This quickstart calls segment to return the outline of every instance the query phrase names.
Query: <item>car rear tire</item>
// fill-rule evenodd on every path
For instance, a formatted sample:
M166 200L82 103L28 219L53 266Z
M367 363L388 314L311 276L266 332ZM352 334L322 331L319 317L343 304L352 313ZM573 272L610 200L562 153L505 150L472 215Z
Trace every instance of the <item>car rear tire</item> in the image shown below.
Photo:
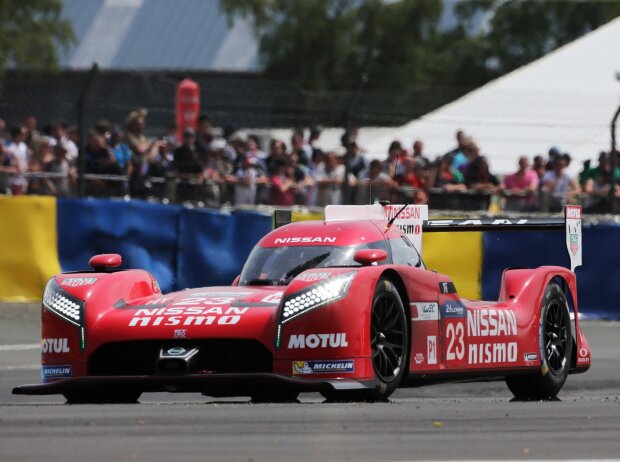
M140 391L128 390L102 390L92 391L70 391L63 393L63 395L67 401L68 404L128 404L137 403L138 400L142 393Z
M573 351L570 316L566 297L558 284L553 283L548 285L544 293L540 320L539 351L541 362L541 369L533 374L510 376L506 379L507 386L517 399L526 400L532 400L551 399L557 396L565 382L570 368Z
M374 292L371 312L370 329L370 348L377 387L365 390L352 390L348 391L332 390L320 392L330 401L385 401L398 387L407 371L409 351L408 325L404 307L399 292L391 281L386 278L381 278L377 284Z

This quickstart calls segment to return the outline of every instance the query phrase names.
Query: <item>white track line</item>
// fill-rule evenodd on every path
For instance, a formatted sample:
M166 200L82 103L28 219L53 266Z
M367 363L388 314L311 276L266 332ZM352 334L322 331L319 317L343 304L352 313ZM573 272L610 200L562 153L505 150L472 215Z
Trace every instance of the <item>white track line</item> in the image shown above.
M6 371L25 370L40 370L42 365L38 364L27 364L25 365L14 365L0 366L0 371Z
M0 352L9 351L16 351L33 350L38 349L41 347L40 343L34 343L32 344L20 344L4 345L0 345Z

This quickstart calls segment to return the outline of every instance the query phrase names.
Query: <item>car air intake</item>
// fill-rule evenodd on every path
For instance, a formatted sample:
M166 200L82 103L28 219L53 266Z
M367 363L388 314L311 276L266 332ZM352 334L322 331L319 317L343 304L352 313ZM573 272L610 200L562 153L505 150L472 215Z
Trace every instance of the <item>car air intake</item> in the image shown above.
M247 373L272 371L272 354L266 347L256 340L242 339L207 339L203 340L135 341L105 343L90 355L88 365L89 374L96 376L117 376L196 373ZM183 356L188 352L195 351L187 361L170 354L184 349Z

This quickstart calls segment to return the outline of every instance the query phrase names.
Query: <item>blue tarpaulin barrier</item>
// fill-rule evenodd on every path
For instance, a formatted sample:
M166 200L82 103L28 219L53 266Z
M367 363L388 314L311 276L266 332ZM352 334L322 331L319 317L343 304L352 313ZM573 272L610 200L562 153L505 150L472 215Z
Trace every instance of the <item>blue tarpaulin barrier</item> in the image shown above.
M92 199L57 200L58 251L62 271L74 271L86 269L88 261L93 255L103 253L120 253L123 257L123 268L139 268L149 271L155 276L164 292L190 287L197 287L222 284L229 286L240 271L250 251L257 241L271 229L271 217L254 211L227 213L205 209L188 209L177 206L147 203L142 201L116 201Z
M93 255L103 253L120 253L123 257L123 268L139 268L147 270L155 276L163 290L167 291L175 288L177 248L180 207L155 204L139 201L118 201L91 199L59 200L57 206L58 250L60 264L63 271L76 271L88 268L88 261Z
M230 285L239 273L252 248L272 227L272 220L270 216L254 212L237 212L230 214L204 209L189 209L181 211L178 260L178 288L214 285Z
M618 263L619 248L616 243L620 243L620 225L608 224L583 227L583 266L576 268L578 286L579 312L592 318L608 318L617 319L620 315L620 267ZM485 232L483 237L482 294L484 300L497 299L502 273L505 268L512 267L533 268L544 265L569 266L569 258L567 253L563 231L525 231L523 232Z
M99 253L121 253L124 259L123 268L143 268L155 276L164 292L186 288L216 285L229 285L239 273L251 249L272 227L271 216L252 211L240 211L229 213L207 209L190 209L179 206L155 204L139 201L121 201L90 199L59 200L57 206L58 254L62 271L86 270L89 257ZM487 232L483 234L481 271L471 276L477 278L480 273L482 299L492 300L497 299L502 272L509 267L532 268L543 265L568 266L568 260L563 231L529 231L525 232ZM583 267L577 268L579 305L581 313L594 317L620 318L620 267L617 263L618 248L614 244L620 242L620 225L604 224L583 227Z

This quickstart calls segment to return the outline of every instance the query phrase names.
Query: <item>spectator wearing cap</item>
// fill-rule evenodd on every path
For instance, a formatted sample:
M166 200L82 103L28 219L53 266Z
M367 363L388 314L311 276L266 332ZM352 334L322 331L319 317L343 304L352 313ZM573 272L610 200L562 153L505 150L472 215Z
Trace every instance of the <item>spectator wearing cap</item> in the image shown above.
M504 178L504 189L506 196L505 210L509 211L533 211L537 209L537 203L539 184L538 174L530 168L529 160L527 156L521 156L518 161L518 169L515 173L508 175Z
M173 171L178 180L176 191L176 196L178 202L197 200L201 198L199 194L203 168L199 162L195 142L196 138L194 130L190 127L183 129L183 137L182 144L173 152L173 161L172 165Z
M146 122L146 117L149 112L145 109L138 109L138 110L130 112L125 121L126 141L136 158L140 159L150 155L157 146L157 141L148 141L144 133Z
M579 185L566 171L567 163L567 159L561 155L554 155L551 170L547 171L543 177L542 184L543 182L542 191L545 193L546 207L549 211L561 211L564 205L571 202L580 191Z
M554 146L555 147L551 147L548 151L548 159L546 165L546 171L549 171L554 169L554 162L556 158L556 157L560 157L562 154L559 148Z
M201 161L203 170L203 176L206 181L205 189L207 202L217 205L227 202L230 196L229 185L235 181L233 174L233 164L225 152L228 146L227 141L223 138L214 138L210 146L210 155L201 157Z
M318 148L317 144L322 132L322 127L321 127L317 125L310 128L309 133L308 144L310 147L312 152L314 152Z
M107 144L103 135L92 129L89 133L87 145L85 149L86 161L86 172L89 173L103 175L121 175L122 172L116 161L114 154ZM97 196L119 196L124 193L122 183L114 182L101 179L89 179L87 182L87 191L88 195Z

